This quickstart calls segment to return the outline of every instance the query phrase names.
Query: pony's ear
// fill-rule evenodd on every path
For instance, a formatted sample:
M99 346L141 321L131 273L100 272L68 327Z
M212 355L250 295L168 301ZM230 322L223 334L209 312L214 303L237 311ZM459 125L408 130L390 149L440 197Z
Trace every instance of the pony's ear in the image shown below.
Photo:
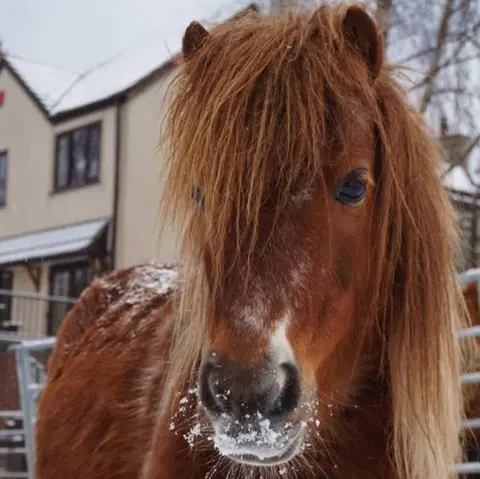
M209 34L207 30L198 22L194 21L187 28L185 32L183 37L182 50L184 58L188 59L198 51L203 41L207 38Z
M383 61L383 39L374 21L366 11L362 7L354 5L348 8L343 19L343 33L354 49L359 52L366 62L372 76L375 80L379 72Z

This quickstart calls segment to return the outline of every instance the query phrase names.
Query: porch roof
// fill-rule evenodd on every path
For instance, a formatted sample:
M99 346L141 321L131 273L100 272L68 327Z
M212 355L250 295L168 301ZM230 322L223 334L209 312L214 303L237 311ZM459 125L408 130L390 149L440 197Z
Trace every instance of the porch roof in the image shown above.
M105 230L110 220L106 218L50 229L2 239L0 239L0 265L9 265L47 260L56 257L74 254L87 253L96 242Z

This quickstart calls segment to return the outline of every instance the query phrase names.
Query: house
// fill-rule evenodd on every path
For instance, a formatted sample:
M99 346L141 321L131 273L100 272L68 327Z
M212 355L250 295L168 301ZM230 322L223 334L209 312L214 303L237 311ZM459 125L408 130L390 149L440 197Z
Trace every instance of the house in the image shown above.
M163 43L116 57L81 74L61 71L9 54L4 55L0 64L0 307L0 328L23 329L30 337L54 334L70 303L63 301L42 300L40 294L76 298L91 280L107 271L151 260L173 261L177 258L173 232L165 230L159 238L158 222L162 181L158 171L164 160L158 145L162 119L167 107L167 89L178 68L172 54L180 51L182 31L168 46ZM223 9L224 21L239 13L237 5L235 11ZM35 302L27 313L18 310L28 300ZM16 304L12 304L12 296L3 290L18 292Z
M445 158L444 167L440 174L444 185L447 189L458 216L459 224L463 238L462 254L457 268L461 271L478 266L480 261L480 177L479 164L480 158L477 146L477 139L472 139L468 136L460 134L448 134L445 127L440 136L440 142Z

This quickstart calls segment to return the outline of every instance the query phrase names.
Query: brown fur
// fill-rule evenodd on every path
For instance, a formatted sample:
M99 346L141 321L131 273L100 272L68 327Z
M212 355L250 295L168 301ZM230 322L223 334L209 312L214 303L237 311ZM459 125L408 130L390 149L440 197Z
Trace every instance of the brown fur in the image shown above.
M287 477L401 479L452 478L451 467L460 455L459 425L464 413L458 376L464 363L453 333L467 322L454 265L458 242L453 211L438 176L438 151L421 117L411 109L394 79L394 69L384 61L380 34L361 9L341 6L275 16L252 13L216 28L206 36L196 24L184 40L186 60L176 83L167 125L167 147L172 149L164 204L166 215L181 227L183 260L181 295L147 299L131 321L120 291L112 294L110 284L136 273L133 269L91 286L66 319L50 367L47 388L39 406L37 478L142 479L188 478L279 477L282 467L267 469L240 467L217 455L206 433L190 450L182 435L192 424L197 405L185 412L180 425L170 432L172 416L182 411L178 399L196 380L200 360L209 350L222 351L234 364L255 366L263 362L270 334L286 310L293 316L288 336L302 371L302 398L307 400L311 384L317 385L319 429L309 425L308 447L287 466ZM344 207L333 199L331 191L353 168L363 168L367 194L361 206ZM245 311L259 312L258 300L265 315L261 330L249 333L238 320ZM191 202L194 187L204 196L201 206ZM210 426L199 407L198 413L206 432ZM146 321L144 330L136 332L140 320Z
M107 281L94 281L65 319L58 333L58 343L49 362L47 392L40 401L37 438L39 453L37 459L37 477L106 478L136 478L144 460L145 449L151 441L151 430L154 425L154 409L159 399L157 390L150 390L144 379L161 359L147 347L155 336L160 336L159 348L165 348L168 343L168 329L162 327L170 307L167 296L157 296L142 285L141 304L129 304L125 299L125 286L137 274L138 267L113 273ZM92 418L86 421L75 421L75 417ZM152 375L151 380L153 385L159 379ZM68 381L68 390L63 386ZM111 455L110 448L117 452Z

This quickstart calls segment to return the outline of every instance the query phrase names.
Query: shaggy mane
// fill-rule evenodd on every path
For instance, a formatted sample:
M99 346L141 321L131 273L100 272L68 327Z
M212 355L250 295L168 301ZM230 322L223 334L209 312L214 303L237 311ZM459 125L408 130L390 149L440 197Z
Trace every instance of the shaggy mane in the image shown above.
M370 297L372 316L383 332L385 359L381 373L389 377L393 418L392 458L398 471L398 479L451 478L451 466L460 455L459 432L463 411L459 377L462 365L460 350L454 339L454 332L465 325L466 317L461 291L456 280L455 262L459 237L451 205L438 177L438 149L421 117L409 105L394 77L394 68L384 63L374 82L363 60L342 34L343 5L306 12L264 15L254 12L213 29L196 54L186 60L173 86L174 94L167 119L165 139L170 155L163 205L166 216L181 228L185 284L176 330L165 397L194 375L208 331L209 297L222 293L219 288L227 272L225 261L227 234L237 238L236 253L244 266L245 282L266 209L270 209L278 220L296 192L322 181L329 166L352 155L360 125L371 138L377 150L375 215L371 220L378 226L375 250L370 252ZM207 286L202 256L208 254L213 282ZM201 195L201 204L194 204L192 194L196 188ZM275 230L274 220L267 236Z
M217 27L194 58L184 63L184 70L174 83L175 94L169 113L166 136L174 155L170 164L164 205L167 216L186 224L184 252L209 250L217 288L226 272L224 263L226 236L232 234L231 219L235 219L233 235L237 240L237 254L247 251L248 260L242 256L242 264L248 269L266 205L279 217L297 191L305 190L321 178L333 150L340 151L344 159L353 152L360 122L364 123L365 134L369 134L373 123L379 122L380 113L367 69L342 35L341 24L343 9L324 8L314 19L309 13L265 16L255 12ZM192 212L192 192L194 188L201 192L204 208Z

